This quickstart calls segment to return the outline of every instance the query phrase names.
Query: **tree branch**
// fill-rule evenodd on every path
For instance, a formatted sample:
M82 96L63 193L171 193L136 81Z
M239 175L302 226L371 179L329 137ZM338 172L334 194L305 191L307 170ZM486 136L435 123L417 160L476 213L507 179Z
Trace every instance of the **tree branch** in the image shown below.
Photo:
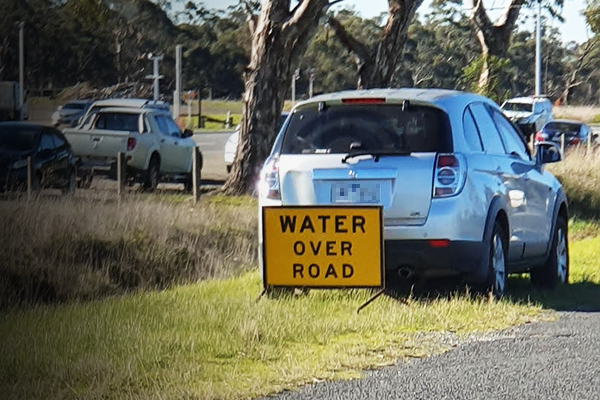
M283 27L284 31L295 31L298 27L302 29L308 25L310 20L311 20L316 16L320 17L322 12L329 4L328 0L301 0L297 6L290 12L291 16Z
M358 59L360 63L364 63L371 59L372 56L369 50L366 46L351 35L338 20L331 16L328 21L334 32L344 47L355 54Z
M519 15L521 6L524 4L524 0L507 0L504 10L494 25L495 27L507 29L512 31L513 27L515 25Z

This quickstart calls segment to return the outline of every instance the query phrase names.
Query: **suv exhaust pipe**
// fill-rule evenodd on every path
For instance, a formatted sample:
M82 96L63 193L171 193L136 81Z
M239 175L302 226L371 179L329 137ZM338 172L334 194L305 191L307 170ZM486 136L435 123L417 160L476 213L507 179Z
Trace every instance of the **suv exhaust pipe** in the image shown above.
M413 272L411 268L407 267L402 267L398 269L398 276L403 279L408 279L412 277L413 276Z

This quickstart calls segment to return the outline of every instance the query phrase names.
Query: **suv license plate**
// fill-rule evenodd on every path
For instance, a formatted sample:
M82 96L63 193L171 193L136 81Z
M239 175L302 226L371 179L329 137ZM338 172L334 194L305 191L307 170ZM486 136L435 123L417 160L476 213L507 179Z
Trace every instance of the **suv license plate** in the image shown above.
M380 203L381 191L381 183L370 183L362 182L360 183L347 183L333 184L331 188L331 203L360 203L367 204Z

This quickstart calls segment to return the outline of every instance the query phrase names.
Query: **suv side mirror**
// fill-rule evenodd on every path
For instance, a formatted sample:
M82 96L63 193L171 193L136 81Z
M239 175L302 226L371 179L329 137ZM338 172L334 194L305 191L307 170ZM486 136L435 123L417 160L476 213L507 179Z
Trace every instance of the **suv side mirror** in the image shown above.
M552 142L540 142L535 146L537 147L536 156L536 160L538 165L540 165L558 162L562 160L562 157L559 146Z
M182 133L182 138L187 138L192 137L194 133L189 129L185 129Z

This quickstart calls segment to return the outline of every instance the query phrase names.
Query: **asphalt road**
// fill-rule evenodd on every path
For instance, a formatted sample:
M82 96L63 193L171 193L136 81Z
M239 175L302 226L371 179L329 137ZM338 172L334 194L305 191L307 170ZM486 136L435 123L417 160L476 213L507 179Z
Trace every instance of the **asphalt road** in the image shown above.
M205 132L207 133L195 134L192 139L197 143L202 153L203 157L202 179L205 180L224 181L227 177L226 166L223 160L223 154L225 145L229 137L232 132Z
M286 392L270 398L283 400L302 399L341 399L346 400L361 399L486 399L600 399L600 313L576 312L562 313L558 322L531 324L495 334L484 335L439 356L402 362L395 366L368 372L362 380L327 382L309 385L292 392Z

